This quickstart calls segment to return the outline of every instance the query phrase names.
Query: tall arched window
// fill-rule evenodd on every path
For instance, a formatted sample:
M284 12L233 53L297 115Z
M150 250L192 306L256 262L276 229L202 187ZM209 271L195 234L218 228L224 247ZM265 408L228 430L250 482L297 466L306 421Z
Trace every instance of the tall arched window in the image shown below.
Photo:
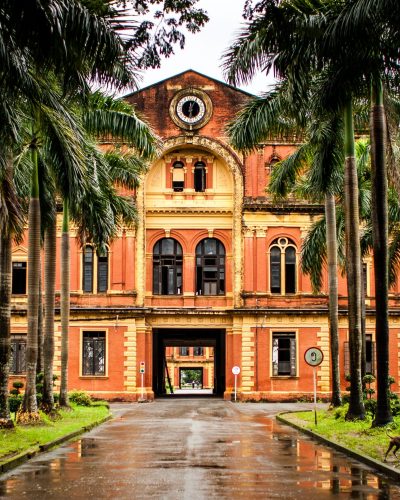
M184 165L181 161L177 161L173 164L172 179L172 183L173 191L178 192L182 192L184 188Z
M175 239L169 238L165 238L158 241L155 245L153 251L153 293L159 295L177 295L182 293L182 247Z
M194 168L194 186L195 192L204 192L206 188L206 167L204 163L205 162L200 161L195 163Z
M196 248L196 291L198 295L225 295L225 249L222 243L218 240L214 238L206 238L199 243Z
M86 245L83 252L83 291L87 293L93 293L93 281L94 259L94 250L92 246Z
M292 240L285 238L278 238L272 242L270 249L270 287L271 293L280 294L288 294L296 292L296 248Z

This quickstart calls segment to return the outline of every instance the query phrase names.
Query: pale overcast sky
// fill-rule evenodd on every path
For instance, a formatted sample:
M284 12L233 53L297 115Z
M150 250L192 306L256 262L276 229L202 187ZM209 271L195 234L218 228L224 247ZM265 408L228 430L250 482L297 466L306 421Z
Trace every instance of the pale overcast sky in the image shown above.
M187 34L185 50L175 49L175 55L163 60L160 69L146 71L143 76L143 80L140 86L142 88L186 70L192 69L211 77L224 81L222 71L220 67L222 54L232 41L238 31L243 20L242 15L244 0L200 0L198 5L209 13L210 20L200 32L194 35ZM273 77L259 74L249 86L241 86L242 89L254 94L259 94L267 90L273 82Z

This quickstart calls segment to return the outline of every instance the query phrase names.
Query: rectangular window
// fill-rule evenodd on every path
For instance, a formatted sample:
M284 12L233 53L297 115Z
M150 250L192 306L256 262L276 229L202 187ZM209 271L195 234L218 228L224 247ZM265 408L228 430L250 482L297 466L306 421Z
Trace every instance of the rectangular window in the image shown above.
M101 293L107 292L108 286L108 257L107 255L103 256L98 255L98 292Z
M372 339L372 334L366 334L365 345L366 352L365 353L366 363L365 370L366 374L371 374L375 375L376 367L375 369L376 361L376 346ZM347 340L344 344L344 372L347 376L350 372L350 356L349 343Z
M105 376L106 336L106 332L83 332L82 361L82 375Z
M26 336L11 335L11 347L10 370L10 374L18 374L26 372Z
M366 298L368 295L368 291L367 293L368 287L368 268L367 263L363 263L362 267L363 291Z
M367 374L375 374L375 342L372 341L372 335L370 334L366 334L366 370L365 370Z
M189 347L180 347L179 350L179 355L182 356L189 356Z
M27 293L27 262L12 262L12 294L23 295Z
M272 372L273 376L296 376L296 333L273 333L272 342Z
M195 347L193 348L194 350L194 356L202 356L204 355L204 351L203 347Z

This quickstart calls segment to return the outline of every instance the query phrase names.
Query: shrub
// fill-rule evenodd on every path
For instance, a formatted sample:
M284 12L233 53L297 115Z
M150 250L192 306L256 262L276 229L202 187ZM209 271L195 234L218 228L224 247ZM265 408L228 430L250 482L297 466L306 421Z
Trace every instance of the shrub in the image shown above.
M344 420L348 410L348 404L344 404L344 405L335 409L334 414L335 419L340 420Z
M364 399L364 404L366 412L372 416L374 418L376 412L377 402L375 399L370 398L365 400Z
M17 390L18 395L20 393L20 389L24 386L24 383L20 381L14 381L12 385L13 385L14 389ZM11 394L11 391L10 392Z
M12 395L8 398L9 404L10 412L15 413L17 412L22 403L23 396L18 394L19 395Z
M69 400L69 401L81 406L91 406L92 402L91 398L86 392L82 391L72 391L68 394Z

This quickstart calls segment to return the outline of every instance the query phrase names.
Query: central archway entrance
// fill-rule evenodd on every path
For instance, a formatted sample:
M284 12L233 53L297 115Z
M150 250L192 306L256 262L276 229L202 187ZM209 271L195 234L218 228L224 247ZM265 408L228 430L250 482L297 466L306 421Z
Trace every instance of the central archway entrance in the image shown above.
M153 329L153 390L155 396L166 396L211 395L222 397L226 387L225 373L226 365L226 331L221 329ZM189 390L182 391L182 379ZM201 372L201 378L195 375ZM190 391L191 388L199 392Z

